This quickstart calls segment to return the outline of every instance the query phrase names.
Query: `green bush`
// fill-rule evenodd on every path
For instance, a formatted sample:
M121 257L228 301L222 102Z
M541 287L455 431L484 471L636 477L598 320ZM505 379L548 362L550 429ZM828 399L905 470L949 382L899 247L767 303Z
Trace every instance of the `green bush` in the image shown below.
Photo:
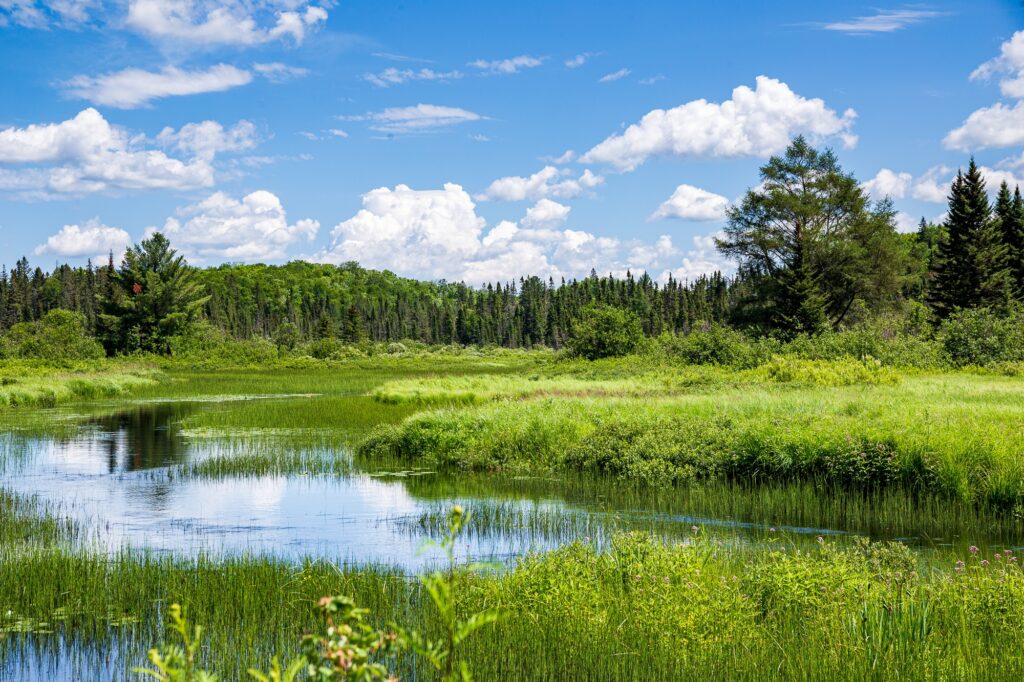
M52 363L66 363L83 360L94 360L104 357L102 345L86 332L84 317L79 313L55 308L38 321L14 324L0 339L0 357L12 359L27 359L40 360Z
M625 356L635 351L645 339L640 319L635 313L605 305L592 304L584 308L581 319L575 323L568 345L573 354L591 360L603 358Z
M685 335L664 334L657 339L656 346L657 352L688 364L713 365L741 368L755 367L770 359L773 353L779 352L782 346L778 341L769 338L757 340L752 340L741 332L719 324L710 324L701 326Z
M958 366L976 365L980 366L998 363L1011 363L1024 361L1024 320L1019 312L1009 315L1001 315L989 309L959 310L941 324L939 331L939 339L954 364Z

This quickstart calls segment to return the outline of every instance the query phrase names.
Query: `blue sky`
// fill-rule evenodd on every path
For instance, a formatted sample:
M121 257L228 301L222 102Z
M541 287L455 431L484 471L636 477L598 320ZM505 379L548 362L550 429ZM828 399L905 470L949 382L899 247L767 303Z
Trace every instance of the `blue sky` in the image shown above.
M892 196L905 230L921 217L941 217L949 178L974 153L993 183L1024 178L1024 43L1024 9L1016 2L947 2L885 5L855 2L518 2L514 3L263 0L213 3L202 0L0 0L0 237L2 261L9 264L23 254L46 269L63 260L80 264L161 228L193 263L355 260L410 276L476 282L531 274L566 276L631 269L687 277L730 266L715 253L711 238L724 225L724 208L757 182L757 167L799 133L831 148L874 196Z

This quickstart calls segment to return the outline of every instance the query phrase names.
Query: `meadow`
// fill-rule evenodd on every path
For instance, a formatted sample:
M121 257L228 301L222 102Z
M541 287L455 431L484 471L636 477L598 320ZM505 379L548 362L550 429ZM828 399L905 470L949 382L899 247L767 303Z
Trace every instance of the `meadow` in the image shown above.
M7 435L0 487L0 676L23 679L132 679L149 646L173 639L166 622L169 604L181 603L189 620L205 627L199 662L226 680L248 679L245 670L297 655L302 634L320 627L317 600L326 594L351 596L375 627L403 626L435 637L445 625L415 572L395 562L357 562L313 546L304 557L262 552L170 551L100 542L109 527L71 512L73 502L28 494L15 476L31 472L33 438L50 448L71 447L110 415L157 405L190 404L167 419L185 454L111 479L111 487L154 478L165 495L190 482L257 486L268 478L321 481L359 477L388 482L417 504L415 513L380 517L381 527L415 545L442 534L451 504L464 504L470 513L466 543L517 541L516 550L481 571L460 564L452 579L457 610L464 616L493 608L502 616L460 643L458 656L478 679L764 679L766 672L778 679L1012 679L1024 673L1024 574L1020 569L1024 381L1002 368L908 367L849 357L830 359L777 355L743 366L684 363L652 354L590 362L539 351L360 358L257 369L150 360L96 365L98 376L128 373L140 379L118 391L0 409L0 424ZM399 651L380 660L403 680L436 679L422 655ZM77 371L32 369L36 376L60 381Z

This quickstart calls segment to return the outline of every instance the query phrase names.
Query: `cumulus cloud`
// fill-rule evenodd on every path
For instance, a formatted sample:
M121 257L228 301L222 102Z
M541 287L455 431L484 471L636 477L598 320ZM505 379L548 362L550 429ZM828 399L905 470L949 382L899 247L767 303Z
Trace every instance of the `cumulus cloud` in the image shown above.
M1024 31L1016 31L1012 37L1001 45L1000 55L980 65L970 76L972 80L987 80L998 74L1003 76L1000 81L1000 89L1005 96L1013 98L1024 98Z
M940 165L931 168L914 180L911 191L911 196L919 200L934 203L941 203L946 202L950 189L951 179L950 175L951 171L949 167Z
M943 143L947 148L963 151L969 151L988 148L1015 146L1024 143L1024 101L1018 101L1015 105L1009 106L999 103L979 109L971 113L961 126L951 131L945 136Z
M618 70L607 74L601 77L598 82L602 83L613 82L621 79L631 74L631 70L628 68L622 68Z
M252 46L287 39L297 44L302 43L308 33L327 20L327 11L321 6L299 0L267 0L257 3L239 0L129 0L125 25L154 39L204 45Z
M827 23L823 25L824 30L836 31L851 34L872 34L893 32L930 19L944 16L944 12L922 9L909 9L889 10L879 9L872 15L856 17L849 20Z
M166 126L155 138L163 147L172 148L201 159L212 161L217 154L225 152L236 152L249 150L255 147L258 141L255 124L246 120L240 121L232 127L226 129L217 121L207 121L186 124L177 130Z
M142 69L130 68L98 76L79 75L62 84L66 93L72 97L89 101L95 104L125 109L130 109L148 105L153 100L166 97L218 92L245 85L252 81L252 73L227 64L217 64L206 69L196 70L186 70L167 65L159 71L147 71Z
M469 66L479 69L488 74L513 74L529 68L535 68L543 64L544 59L525 55L515 57L506 59L489 61L488 60L478 59L469 63Z
M182 252L197 262L212 260L245 261L251 262L279 260L285 258L288 247L303 238L311 241L317 234L320 224L317 220L303 219L289 225L285 210L279 198L269 191L260 190L251 193L238 200L222 192L216 192L198 203L178 209L175 216L167 219L162 230Z
M389 269L404 275L478 283L507 280L518 275L581 277L595 268L601 272L648 271L679 274L688 277L731 267L707 251L715 247L708 237L684 253L673 246L671 238L662 236L652 243L603 237L584 230L561 228L570 208L543 198L529 209L521 221L502 220L488 230L469 194L458 184L446 184L441 190L415 190L405 185L374 189L363 196L363 207L357 214L335 226L330 247L316 255L320 261L339 263L355 259L367 267Z
M36 247L34 251L35 255L53 255L70 258L77 257L95 257L112 252L117 256L123 253L131 241L130 235L123 229L102 224L98 218L93 218L81 226L77 224L64 225L60 231L48 237L46 242Z
M422 68L418 70L389 67L378 73L368 73L363 76L365 80L379 87L388 87L405 83L411 81L448 81L463 78L463 73L457 70L442 72L427 68Z
M730 201L725 197L688 184L681 184L676 188L671 197L661 204L657 210L651 215L650 219L671 218L700 221L724 220Z
M593 173L587 168L578 178L571 177L572 171L568 169L560 169L553 166L546 166L529 177L513 176L506 176L493 181L483 193L476 197L480 200L493 200L508 201L535 200L550 196L562 198L574 197L603 183L604 178Z
M881 199L885 197L896 199L901 199L906 195L912 184L913 177L910 173L904 172L898 173L886 168L882 168L873 179L861 183L861 187L875 199Z
M111 125L97 110L88 107L73 118L57 123L35 124L22 128L12 127L0 130L0 189L16 190L47 195L78 194L116 189L130 190L163 188L170 189L187 189L213 185L212 155L199 155L183 160L171 157L157 149L147 148L145 138Z
M549 199L543 198L527 210L522 222L523 226L529 228L550 228L563 224L568 218L572 208Z
M768 156L783 150L793 135L803 134L815 141L837 136L849 147L857 142L851 131L856 114L851 108L839 116L820 99L807 99L795 93L782 81L758 75L755 90L743 85L734 89L730 100L720 103L695 100L668 110L656 109L645 115L640 122L629 126L624 133L611 136L580 157L584 163L606 163L622 171L631 171L653 156L664 155L710 157Z
M344 117L344 120L371 122L370 128L377 131L396 134L432 132L463 123L477 121L484 119L481 115L461 108L437 105L419 104L414 106L404 107L393 107L359 116Z

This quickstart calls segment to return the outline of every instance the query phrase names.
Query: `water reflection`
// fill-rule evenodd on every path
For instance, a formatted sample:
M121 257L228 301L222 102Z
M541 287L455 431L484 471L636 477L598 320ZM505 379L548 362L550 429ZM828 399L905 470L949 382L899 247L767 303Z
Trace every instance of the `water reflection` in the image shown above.
M84 427L95 429L96 433L92 438L86 437L86 443L95 443L106 450L106 460L109 473L157 468L184 463L187 456L187 449L180 427L180 420L196 410L194 403L177 402L168 404L138 405L126 410L90 419Z

